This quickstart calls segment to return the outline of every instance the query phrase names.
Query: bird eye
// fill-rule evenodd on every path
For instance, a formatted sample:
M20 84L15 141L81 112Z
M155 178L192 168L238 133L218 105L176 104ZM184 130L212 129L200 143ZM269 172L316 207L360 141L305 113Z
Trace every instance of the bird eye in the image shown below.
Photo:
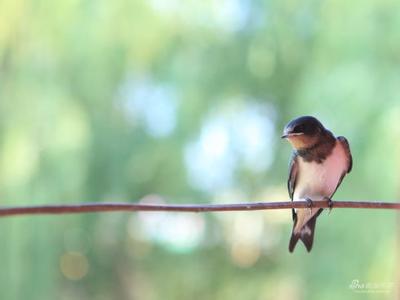
M300 133L304 132L304 125L303 124L295 126L295 128L293 130L294 133Z

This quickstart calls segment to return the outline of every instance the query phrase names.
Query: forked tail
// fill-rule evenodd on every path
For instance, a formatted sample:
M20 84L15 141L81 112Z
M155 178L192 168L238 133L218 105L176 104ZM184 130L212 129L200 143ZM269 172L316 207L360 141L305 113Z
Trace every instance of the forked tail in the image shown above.
M299 239L302 241L306 248L308 252L310 252L312 248L313 244L314 234L315 229L316 219L319 214L318 213L314 215L314 216L310 218L306 224L302 227L300 231L296 232L295 233L296 222L294 222L294 224L291 237L289 244L289 251L292 253Z

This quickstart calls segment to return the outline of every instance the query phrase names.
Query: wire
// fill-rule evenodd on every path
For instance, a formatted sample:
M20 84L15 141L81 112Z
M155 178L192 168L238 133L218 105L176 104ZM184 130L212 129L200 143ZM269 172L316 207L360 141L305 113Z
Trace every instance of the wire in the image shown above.
M264 210L302 208L308 208L312 207L321 208L329 208L328 201L313 201L311 205L306 201L288 201L284 202L267 202L227 204L153 204L131 203L105 203L107 202L95 203L72 204L66 205L45 205L31 206L9 207L0 207L0 217L23 215L61 214L93 213L96 212L114 212L118 211L123 212L145 211L162 212L216 212L239 211ZM391 209L400 210L400 203L396 202L381 202L359 201L332 201L331 208L346 208L369 209Z

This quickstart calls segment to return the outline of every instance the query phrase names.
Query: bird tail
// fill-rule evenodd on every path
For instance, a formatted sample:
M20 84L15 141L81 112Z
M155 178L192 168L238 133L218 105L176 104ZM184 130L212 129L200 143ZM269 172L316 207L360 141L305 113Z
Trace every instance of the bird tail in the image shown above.
M320 213L317 213L309 219L305 225L299 230L295 230L296 225L296 221L295 220L294 224L291 237L289 244L289 251L292 253L299 239L302 241L306 248L308 252L310 252L312 248L313 244L314 234L315 229L316 219L319 214Z

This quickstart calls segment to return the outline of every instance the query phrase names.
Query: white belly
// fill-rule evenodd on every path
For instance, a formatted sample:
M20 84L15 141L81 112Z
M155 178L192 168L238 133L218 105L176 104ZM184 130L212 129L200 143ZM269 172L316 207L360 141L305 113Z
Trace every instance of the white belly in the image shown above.
M324 197L329 197L333 194L342 175L347 170L347 158L344 150L342 146L338 141L336 144L331 154L320 164L316 162L305 162L300 156L298 159L298 172L294 194L293 199L294 201L299 200L304 200L305 198L309 198L314 201L323 200Z

